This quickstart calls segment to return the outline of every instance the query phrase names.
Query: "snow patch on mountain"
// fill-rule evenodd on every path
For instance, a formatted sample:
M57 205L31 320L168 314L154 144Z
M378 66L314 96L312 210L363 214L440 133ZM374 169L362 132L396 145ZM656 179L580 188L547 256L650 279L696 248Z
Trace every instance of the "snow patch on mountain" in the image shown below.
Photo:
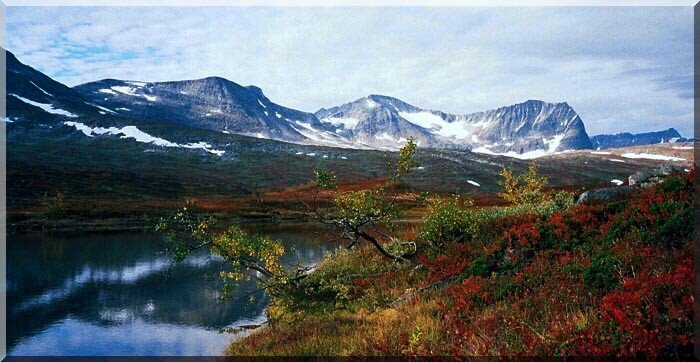
M136 82L124 82L133 85L131 86L113 86L108 90L104 89L100 89L100 92L108 93L109 90L118 92L119 93L127 95L132 96L142 97L151 102L155 102L158 98L156 96L150 95L143 93L139 93L136 91L143 89L146 83Z
M98 105L91 103L86 103L92 106L102 110L106 112L112 113L113 114L118 115L118 113L108 108ZM101 112L99 113L104 114L104 112Z
M621 157L633 159L648 159L653 160L676 161L685 161L686 159L684 158L668 156L656 154L642 153L622 153Z
M314 127L310 122L294 121L287 119L286 120L290 122L290 126L296 131L311 141L302 143L304 144L329 146L343 148L357 148L362 149L369 148L365 145L354 143L338 135L327 130L314 128Z
M538 149L521 153L518 153L514 151L502 152L501 153L492 151L492 145L485 145L472 149L472 152L479 153L523 159L533 159L550 155L558 154L571 151L572 150L556 151L565 135L564 134L560 134L549 139L543 138L542 140L544 144L548 146L548 149Z
M54 107L52 104L48 104L36 102L26 98L19 96L15 94L9 94L25 103L29 104L36 107L40 108L46 112L63 116L74 118L78 117L78 115L72 113L59 108Z
M407 112L399 112L399 116L414 124L429 130L433 133L446 138L454 138L460 140L466 139L474 135L474 132L478 131L485 126L489 124L489 122L480 122L473 124L469 124L465 122L461 122L457 121L453 122L448 122L441 117L428 111L411 113Z
M30 83L35 87L45 94L49 96L53 97L53 95L49 93L37 85L32 81L29 81L29 83Z
M359 122L359 120L355 118L345 117L329 117L327 118L321 119L321 121L332 125L336 127L341 127L345 129L350 130L354 129Z
M113 127L106 128L102 127L91 127L79 122L64 122L65 125L73 127L80 131L88 137L94 137L94 135L121 135L120 139L131 138L138 142L152 144L157 146L179 148L196 149L200 149L218 156L222 156L226 151L212 149L211 145L205 142L190 143L184 144L180 144L165 140L165 139L153 136L140 130L135 126L126 126L121 128Z

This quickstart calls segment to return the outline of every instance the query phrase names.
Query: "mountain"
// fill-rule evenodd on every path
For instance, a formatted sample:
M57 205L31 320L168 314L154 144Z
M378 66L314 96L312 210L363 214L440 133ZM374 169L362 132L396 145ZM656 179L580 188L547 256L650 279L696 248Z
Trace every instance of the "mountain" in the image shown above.
M591 142L594 148L599 149L613 148L644 145L657 144L662 143L685 142L689 140L682 137L678 131L673 128L668 128L670 129L660 131L634 134L625 132L612 135L602 134L591 137Z
M41 127L73 128L72 135L97 136L118 136L159 147L198 149L221 156L226 150L213 143L229 133L298 144L363 149L397 149L410 137L415 138L421 147L464 150L522 158L531 158L562 151L592 148L581 117L566 103L550 103L534 100L483 112L459 115L421 108L388 96L372 95L338 106L309 113L282 106L270 100L259 87L241 85L220 77L210 77L193 80L162 82L149 82L109 79L86 83L70 88L19 62L11 53L7 52L8 72L8 122L23 118L38 122ZM12 131L24 127L26 131L34 131L29 123L19 123ZM196 130L215 132L202 133Z
M425 147L436 147L453 145L451 141L445 140L419 125L404 118L401 114L422 112L425 111L395 98L378 95L370 95L358 100L328 109L320 109L315 114L325 126L335 128L335 132L349 139L354 142L368 145L379 148L396 148L410 137L414 137L419 145Z
M574 110L566 103L551 104L540 101L530 101L494 110L466 115L456 115L419 108L395 98L379 95L371 95L340 106L320 110L313 114L285 107L271 101L259 87L244 86L220 77L209 77L204 79L165 82L147 82L106 79L75 86L75 90L92 103L127 117L182 125L190 127L271 139L300 144L358 148L396 149L410 137L415 138L421 147L469 149L485 153L503 154L516 157L528 158L565 150L591 147L584 125Z
M52 119L57 117L66 118L76 118L80 114L91 117L100 115L101 110L97 107L88 103L78 92L54 80L35 69L22 63L10 52L6 52L7 106L7 121L11 122L25 118L40 120Z
M582 120L568 103L548 103L537 100L529 100L525 102L488 111L464 115L458 115L420 108L391 97L376 95L371 95L337 107L319 110L314 114L329 127L336 127L336 133L344 135L354 141L374 145L398 144L407 137L415 137L420 145L426 147L446 147L469 148L476 152L500 154L523 158L534 157L559 151L592 148Z
M351 104L320 111L316 114L301 112L272 103L257 87L243 87L221 78L176 82L147 83L110 80L70 88L19 62L11 53L7 52L7 186L8 209L15 210L15 220L24 220L25 211L44 210L43 195L65 195L68 204L85 207L87 219L98 213L110 218L116 213L151 210L151 202L177 202L188 197L210 195L247 195L258 190L280 190L308 182L317 168L332 168L343 181L364 181L384 175L388 154L359 147L396 148L401 138L415 136L423 145L458 149L422 149L417 153L422 166L406 179L408 184L419 189L441 192L497 192L501 169L505 166L519 173L527 169L527 162L461 150L476 145L490 152L511 152L518 157L529 156L525 150L521 153L512 146L539 142L537 137L546 137L539 146L563 133L553 150L587 146L577 141L586 132L580 119L568 105L533 101L492 111L460 116L419 108L390 97L370 96ZM585 167L578 157L551 157L541 163L541 170L555 185L596 184L616 179L640 170L652 161L629 159L622 163L598 155L586 153ZM234 134L259 132L261 138ZM346 148L321 147L317 144L342 145ZM271 141L268 137L284 138L287 142ZM398 141L390 144L387 137Z
M253 86L244 86L220 77L208 77L203 79L165 82L145 82L108 79L78 85L73 89L93 102L128 117L178 124L203 129L297 143L336 145L343 146L347 143L343 138L321 124L313 114L292 109L276 104L266 97L260 88Z

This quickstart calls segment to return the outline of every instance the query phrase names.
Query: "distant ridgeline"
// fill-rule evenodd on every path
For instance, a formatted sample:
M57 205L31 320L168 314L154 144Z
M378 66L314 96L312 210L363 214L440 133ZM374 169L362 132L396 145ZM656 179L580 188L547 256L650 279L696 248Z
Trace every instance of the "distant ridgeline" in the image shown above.
M417 107L392 97L377 95L370 95L342 105L321 109L313 113L296 110L274 103L257 86L244 86L220 77L167 82L148 82L105 79L69 87L22 63L12 53L7 52L7 108L8 138L14 138L19 132L34 133L33 139L38 139L41 125L46 137L65 136L68 131L75 139L87 137L98 139L121 137L161 147L163 152L179 148L227 157L224 148L231 143L229 135L233 134L303 145L324 146L357 149L397 149L409 138L414 138L420 147L463 150L528 159L571 150L616 147L685 140L675 129L635 135L627 133L589 137L582 119L569 104L532 100L491 110L468 114L453 114Z
M682 137L677 130L673 128L670 128L662 131L633 134L627 132L610 135L598 135L591 137L591 142L594 148L599 149L613 148L644 145L664 143L685 142L693 140Z

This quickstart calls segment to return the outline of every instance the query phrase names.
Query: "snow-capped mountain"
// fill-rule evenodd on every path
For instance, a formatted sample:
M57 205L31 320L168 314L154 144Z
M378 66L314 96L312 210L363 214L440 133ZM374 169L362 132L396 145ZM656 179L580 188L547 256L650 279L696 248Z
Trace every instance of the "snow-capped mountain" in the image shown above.
M397 148L410 137L414 137L420 146L429 147L452 146L451 142L444 140L419 124L410 121L402 116L402 114L417 114L424 111L423 110L391 97L376 95L370 95L358 100L328 109L320 109L315 114L325 126L335 128L335 133L339 134L353 142L365 144L378 148Z
M108 79L80 85L74 88L93 103L127 116L158 121L166 121L193 127L278 140L294 143L359 148L396 149L411 136L423 147L473 149L478 152L502 154L528 158L565 150L591 147L582 122L574 110L567 103L551 104L539 101L531 101L490 111L466 115L456 115L419 108L392 97L371 95L337 107L322 109L314 114L299 111L276 104L266 97L260 88L253 86L245 87L218 76L195 80L151 83Z
M376 146L391 144L399 144L408 137L415 137L422 147L448 147L469 148L477 152L499 154L525 158L534 157L559 151L592 148L582 120L566 102L553 104L535 100L483 112L464 115L457 115L420 108L391 97L375 95L371 95L349 103L328 109L322 109L315 113L322 123L336 128L336 132L353 140Z
M148 82L105 79L70 88L19 62L11 53L7 52L8 77L8 123L22 118L53 122L60 126L70 126L88 136L113 135L141 140L160 139L161 143L182 147L204 144L196 130L216 131L222 134L237 134L298 144L353 148L397 149L410 137L415 138L421 147L438 148L453 148L523 158L531 158L562 151L592 148L581 117L566 103L549 103L535 100L483 112L459 115L420 108L388 96L372 95L338 106L309 113L282 106L268 99L259 87L244 86L220 77L168 82ZM158 128L158 134L144 136L145 130Z
M568 103L548 103L538 100L529 100L525 102L488 111L470 114L458 118L456 122L463 122L475 129L471 141L475 144L474 152L505 154L523 158L531 158L550 153L571 150L591 148L591 144L583 122L580 117Z
M668 128L670 129L660 131L634 134L625 132L612 135L602 134L591 137L591 142L594 148L599 149L614 148L632 146L646 145L663 143L684 142L689 140L682 137L678 131L673 128Z
M260 88L253 86L244 86L220 77L210 77L202 79L166 82L144 82L109 79L78 85L74 89L93 102L127 116L156 121L171 122L192 127L290 142L329 145L348 146L345 139L320 123L313 114L292 109L276 104L266 97Z

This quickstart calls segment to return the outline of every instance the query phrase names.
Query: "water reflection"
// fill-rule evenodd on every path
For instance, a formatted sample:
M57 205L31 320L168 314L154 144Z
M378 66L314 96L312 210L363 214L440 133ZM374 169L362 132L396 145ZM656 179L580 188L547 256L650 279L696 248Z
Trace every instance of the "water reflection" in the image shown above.
M8 317L8 346L11 355L206 355L219 354L232 335L218 333L221 328L264 321L265 296L258 293L251 296L256 287L250 283L243 283L231 300L220 301L219 273L222 261L202 251L175 265L162 251L161 239L157 235L140 233L113 233L107 234L12 236L8 238L8 281L7 285ZM298 258L305 265L314 264L333 247L319 241L308 226L248 226L255 231L263 231L283 241L288 252L283 260L293 264Z

